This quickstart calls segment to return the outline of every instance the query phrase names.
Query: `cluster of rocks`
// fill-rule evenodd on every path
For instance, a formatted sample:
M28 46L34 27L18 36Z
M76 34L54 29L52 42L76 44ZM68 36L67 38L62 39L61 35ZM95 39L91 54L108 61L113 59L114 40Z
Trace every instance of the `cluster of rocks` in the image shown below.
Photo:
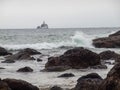
M80 77L77 81L77 83L74 88L70 89L66 89L69 90L120 90L120 63L119 63L115 65L108 73L106 78L105 79L101 78L101 76L96 73L91 73L87 75ZM53 86L50 90L65 90L62 88L57 86Z
M117 63L110 71L105 79L103 79L96 73L91 73L87 75L80 77L77 81L77 83L75 87L70 90L119 90L120 86L120 54L117 53L113 51L108 50L100 53L98 54L82 47L78 47L66 51L65 53L59 56L55 57L49 57L47 63L46 62L44 71L62 71L70 69L83 69L88 68L101 69L105 69L108 67L104 64L100 62L102 61L114 59ZM41 54L41 53L33 49L28 48L21 50L17 53L13 54L9 52L5 49L4 48L0 47L0 56L3 56L8 55L4 58L7 60L1 62L4 63L13 63L17 60L35 60L35 58L31 55ZM22 80L10 79L2 79L4 80L0 80L0 90L40 90L35 86L34 86L27 82ZM115 33L108 36L109 37L95 39L93 40L93 44L95 47L104 48L113 48L120 47L120 31L119 31ZM25 67L18 69L17 72L33 72L33 69L29 67ZM59 76L57 77L74 77L75 75L71 73L66 73ZM63 90L62 88L55 86L50 89L51 90ZM42 61L41 59L37 59L37 61Z
M32 55L41 54L41 53L36 50L28 48L21 50L18 52L14 54L10 53L5 49L4 48L0 48L0 55L7 55L5 58L5 61L2 61L2 63L13 63L17 60L35 60L34 56L33 58ZM40 61L42 60L38 58L37 60ZM6 54L5 53L6 51Z
M93 45L98 48L119 48L120 46L120 31L117 32L113 34L111 34L107 37L100 38L96 39L93 40Z
M103 79L96 73L92 73L85 76L80 77L77 81L77 85L71 90L120 90L120 63L119 63L115 65L110 71L107 75L108 76L104 79Z

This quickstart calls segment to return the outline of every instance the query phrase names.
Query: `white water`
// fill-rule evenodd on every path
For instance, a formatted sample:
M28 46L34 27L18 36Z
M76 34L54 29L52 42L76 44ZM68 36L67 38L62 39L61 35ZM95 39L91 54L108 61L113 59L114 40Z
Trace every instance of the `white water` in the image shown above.
M67 88L72 88L76 85L77 81L77 79L84 75L91 73L95 73L95 72L97 73L104 78L105 78L108 72L112 67L114 65L108 65L108 69L101 69L103 70L99 69L80 69L82 70L78 69L69 70L62 72L40 72L42 71L39 71L43 69L45 64L47 60L48 59L44 59L44 61L43 62L29 61L17 61L16 63L10 64L4 63L0 63L0 66L5 68L7 69L0 70L0 77L3 78L13 78L25 80L33 84L38 86L40 88L46 88L51 87L55 85L62 86L60 87ZM34 72L26 73L19 73L15 71L22 67L26 67L24 66L31 66L29 67L33 68ZM76 76L75 77L67 78L58 78L56 77L60 75L64 73L72 73Z
M81 31L77 31L71 36L69 36L68 40L64 40L57 42L44 42L40 43L26 44L0 44L0 46L1 46L9 50L17 50L27 48L40 49L38 50L43 49L50 49L57 48L63 46L68 46L77 47L81 46L82 47L86 47L93 48L92 44L92 40L96 38L98 36L94 35L89 35L85 33L84 33ZM106 34L103 35L106 36Z
M51 55L53 56L57 54L62 54L67 49L61 49L58 47L67 46L73 46L71 47L81 46L86 47L91 50L98 53L108 49L103 49L93 48L92 43L92 39L99 37L103 37L108 35L112 32L116 32L111 30L107 30L101 29L104 31L96 30L78 30L74 29L70 31L65 29L66 30L61 30L55 31L57 30L47 31L37 31L29 30L26 31L22 30L17 31L15 30L10 31L8 30L4 31L0 31L0 46L4 47L9 50L17 50L27 48L32 48L38 50L44 54L45 55ZM89 73L95 72L99 74L104 78L105 78L108 72L112 67L114 65L108 65L108 69L102 69L104 70L99 69L95 70L91 69L77 70L69 70L62 72L40 72L40 70L44 69L45 64L47 61L48 56L44 56L43 58L42 56L43 61L42 62L30 61L17 61L16 63L10 64L4 63L0 63L0 67L3 67L7 69L0 70L0 77L3 78L13 78L25 80L31 83L40 87L41 88L46 88L51 86L58 85L62 87L70 88L74 87L77 82L77 79L80 77ZM34 72L30 73L19 73L15 71L24 66L29 66L34 69ZM75 74L75 77L69 78L56 78L61 74L66 73L66 72ZM114 49L114 50L119 52L119 49ZM0 60L3 60L3 58L0 58ZM37 57L42 57L38 55Z

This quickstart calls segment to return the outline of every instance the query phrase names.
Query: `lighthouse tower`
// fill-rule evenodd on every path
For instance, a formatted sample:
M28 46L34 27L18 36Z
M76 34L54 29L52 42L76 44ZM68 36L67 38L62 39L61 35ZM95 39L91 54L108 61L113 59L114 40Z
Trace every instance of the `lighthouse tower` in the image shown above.
M48 26L45 22L44 20L42 25L41 23L41 29L48 29Z

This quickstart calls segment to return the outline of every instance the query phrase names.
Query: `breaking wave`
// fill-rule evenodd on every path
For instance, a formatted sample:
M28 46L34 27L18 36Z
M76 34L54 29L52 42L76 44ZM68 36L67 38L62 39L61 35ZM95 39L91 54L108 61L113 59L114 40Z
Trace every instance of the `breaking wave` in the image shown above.
M7 44L9 45L5 44L3 45L2 43L0 46L1 46L9 50L17 50L26 48L41 49L47 49L58 48L63 46L68 47L66 46L71 47L77 47L81 46L86 47L91 47L89 48L93 47L92 44L92 39L93 39L96 37L92 35L88 35L82 32L78 31L76 31L73 35L69 37L69 40L62 40L59 42L44 42L40 43L26 44Z

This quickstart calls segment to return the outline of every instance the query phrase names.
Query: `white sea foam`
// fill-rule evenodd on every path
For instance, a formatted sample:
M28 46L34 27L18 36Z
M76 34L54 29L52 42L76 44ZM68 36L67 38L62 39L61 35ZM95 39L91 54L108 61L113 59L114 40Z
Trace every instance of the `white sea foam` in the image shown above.
M41 49L48 49L57 48L63 46L70 46L74 47L78 46L76 47L81 46L88 47L92 47L92 39L96 37L94 36L88 35L82 32L78 31L74 33L75 34L71 36L70 35L69 40L65 40L57 42L44 42L40 43L28 44L8 44L10 45L5 44L1 44L0 46L1 46L9 50L17 50L26 48Z
M77 32L79 31L75 32L74 36L71 37L72 41L72 43L73 43L77 46L91 47L92 47L92 39L96 38L95 37L90 35L88 35L82 32Z

